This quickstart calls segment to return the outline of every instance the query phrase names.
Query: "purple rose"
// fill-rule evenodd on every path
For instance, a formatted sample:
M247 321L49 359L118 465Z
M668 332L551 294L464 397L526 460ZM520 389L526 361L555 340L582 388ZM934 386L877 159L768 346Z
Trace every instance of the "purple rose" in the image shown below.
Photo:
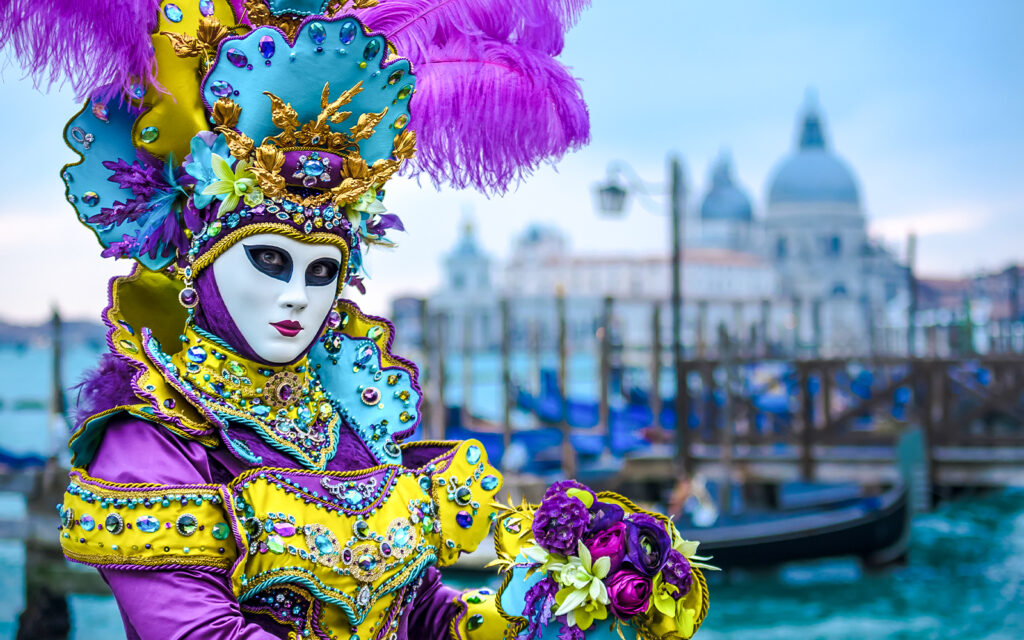
M647 514L637 513L630 516L627 521L628 538L627 547L627 560L639 572L648 577L653 577L660 571L666 563L671 546L671 539L663 524L657 519Z
M589 514L585 505L579 499L557 492L544 499L534 516L532 530L536 543L551 553L568 556L577 554L578 545L589 521Z
M618 571L624 558L627 540L627 528L624 523L619 522L606 529L598 532L587 539L585 543L595 561L601 557L608 557L611 563L608 575Z
M587 530L590 534L610 528L614 524L622 521L624 516L624 510L618 504L595 501L590 510L591 516L591 520Z
M623 619L646 612L648 608L653 588L651 579L637 572L627 568L615 573L607 582L607 588L609 600L609 608L617 618Z
M682 598L689 593L693 583L693 577L691 567L689 562L685 556L675 550L669 550L667 561L663 570L663 578L666 583L671 584L680 589L675 595L676 599Z

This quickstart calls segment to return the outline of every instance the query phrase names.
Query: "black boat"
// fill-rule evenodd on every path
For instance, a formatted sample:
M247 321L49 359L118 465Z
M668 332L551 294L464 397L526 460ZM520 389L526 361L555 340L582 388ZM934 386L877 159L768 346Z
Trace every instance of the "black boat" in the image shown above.
M848 500L804 510L749 515L740 520L723 522L707 528L681 528L683 538L700 541L699 554L714 557L709 563L724 569L735 567L764 567L795 561L828 557L849 556L860 557L866 566L878 566L900 561L906 553L910 524L910 511L907 488L901 484L879 495Z

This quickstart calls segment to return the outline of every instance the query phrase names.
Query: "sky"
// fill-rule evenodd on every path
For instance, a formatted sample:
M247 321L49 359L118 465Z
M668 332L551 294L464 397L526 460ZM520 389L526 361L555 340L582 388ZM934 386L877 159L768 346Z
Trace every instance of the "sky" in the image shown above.
M1024 261L1024 39L1024 3L1016 1L735 1L648 0L625 3L596 0L567 38L562 58L580 80L591 111L592 139L588 147L536 172L532 178L500 198L431 187L428 182L398 177L388 184L387 206L403 218L408 233L398 234L399 248L370 251L368 295L355 297L368 312L388 315L390 299L398 295L427 295L440 285L442 256L454 245L465 221L472 218L481 245L499 260L508 256L514 238L533 222L554 225L567 232L576 253L664 253L668 219L637 206L619 220L597 215L590 194L612 161L628 163L656 192L664 186L667 156L677 154L686 165L691 207L698 207L713 163L724 152L732 157L737 179L762 217L771 170L794 148L797 120L810 92L821 108L830 146L856 173L871 233L901 254L908 232L918 233L918 273L923 276L955 276ZM62 125L78 110L70 91L38 92L16 66L8 66L0 77L0 171L4 197L0 199L1 321L38 322L56 305L67 318L96 319L105 303L107 278L129 271L129 263L100 259L98 245L64 200L58 169L75 156L61 142Z

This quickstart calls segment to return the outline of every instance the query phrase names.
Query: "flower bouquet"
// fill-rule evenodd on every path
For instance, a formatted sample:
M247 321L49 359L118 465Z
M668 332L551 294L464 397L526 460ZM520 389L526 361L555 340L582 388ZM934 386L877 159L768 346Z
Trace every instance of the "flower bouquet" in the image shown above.
M692 638L708 611L708 590L700 568L713 569L696 556L697 543L683 540L674 525L664 516L643 511L623 497L610 492L597 493L573 480L556 483L546 493L540 505L506 506L495 522L495 545L504 580L497 597L500 611L509 623L510 636L528 640L540 638L549 626L558 630L558 640L573 640L611 638Z

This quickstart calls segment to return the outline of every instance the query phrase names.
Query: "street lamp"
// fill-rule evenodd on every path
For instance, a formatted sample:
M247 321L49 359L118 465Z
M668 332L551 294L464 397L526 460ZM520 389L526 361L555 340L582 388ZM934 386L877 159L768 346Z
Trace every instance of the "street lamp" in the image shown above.
M671 339L676 386L674 402L676 421L676 457L681 472L689 473L693 468L689 445L689 423L688 392L681 337L682 317L682 288L681 273L683 253L683 214L686 196L685 183L681 161L678 156L670 155L668 164L669 178L667 186L669 205L671 252L671 310L672 326ZM625 211L627 197L631 191L643 196L651 196L649 189L628 166L622 163L611 163L609 167L609 174L604 183L595 186L596 203L600 212L612 215L622 215Z

